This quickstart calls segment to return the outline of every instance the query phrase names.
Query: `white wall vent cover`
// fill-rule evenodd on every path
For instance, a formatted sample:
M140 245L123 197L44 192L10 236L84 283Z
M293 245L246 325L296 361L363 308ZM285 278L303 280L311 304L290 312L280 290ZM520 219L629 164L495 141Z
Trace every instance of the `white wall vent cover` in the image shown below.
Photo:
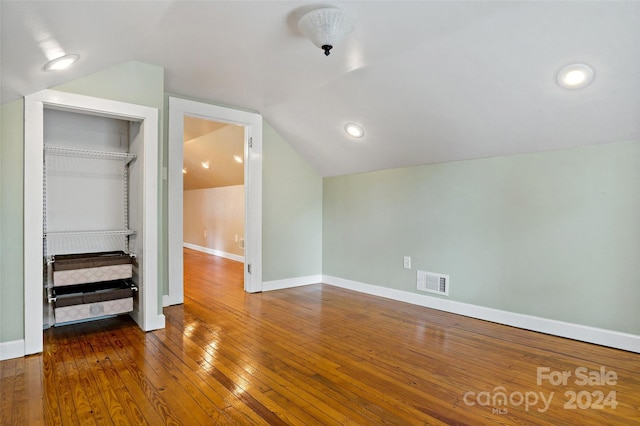
M417 270L417 289L421 291L429 292L438 294L448 296L449 290L449 283L450 279L449 275L435 273Z

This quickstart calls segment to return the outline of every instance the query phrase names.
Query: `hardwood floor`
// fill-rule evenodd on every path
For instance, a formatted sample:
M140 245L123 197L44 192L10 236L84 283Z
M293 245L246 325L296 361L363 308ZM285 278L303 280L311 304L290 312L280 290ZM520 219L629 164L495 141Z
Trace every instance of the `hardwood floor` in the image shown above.
M48 424L55 425L168 424L198 425L233 424L356 425L450 424L623 425L640 424L640 355L512 328L344 290L321 284L251 295L242 291L242 264L185 249L185 304L166 308L167 329L144 333L127 316L46 330L44 354L0 362L0 425ZM556 381L564 371L571 374L564 385ZM537 367L548 367L539 385ZM582 386L583 375L592 381Z

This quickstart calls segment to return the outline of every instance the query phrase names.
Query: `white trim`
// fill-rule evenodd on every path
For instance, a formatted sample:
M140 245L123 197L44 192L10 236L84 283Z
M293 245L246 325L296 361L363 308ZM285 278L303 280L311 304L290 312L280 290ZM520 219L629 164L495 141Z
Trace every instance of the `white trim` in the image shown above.
M322 275L322 282L334 286L408 303L479 319L567 338L625 350L640 353L640 336L631 334L560 321L516 313L464 303L416 293L357 282L327 275Z
M239 262L244 263L244 256L242 256L205 247L189 243L184 242L183 247L213 255L225 258L231 260Z
M262 292L262 119L261 115L173 97L169 97L168 180L168 268L169 281L168 298L171 304L180 304L184 301L182 248L183 244L183 131L185 115L244 126L245 201L245 263L251 264L251 275L245 267L244 286L246 292ZM252 148L248 147L250 138L252 138Z
M175 104L175 100L170 97L169 102L168 121L168 143L167 154L168 158L167 173L167 197L168 201L167 219L168 285L165 306L181 304L184 302L183 269L183 255L182 251L183 235L183 176L176 174L174 168L183 167L184 119L184 108ZM174 205L179 202L179 206Z
M16 358L23 357L25 354L25 340L18 340L5 342L0 343L0 361Z
M42 352L43 348L43 293L43 230L43 150L44 122L43 101L38 98L25 97L24 106L24 213L24 245L23 249L24 259L24 354L30 354Z
M137 121L141 121L144 128L143 136L144 150L142 161L143 165L143 209L144 221L142 249L147 253L142 266L142 284L140 293L142 312L135 312L132 316L144 331L163 328L165 319L161 312L157 281L158 263L158 215L158 109L151 107L50 90L44 90L25 97L24 154L24 299L24 325L25 329L24 352L28 354L42 352L43 346L42 293L42 259L43 249L42 218L43 140L44 136L43 125L44 106L48 105L67 110Z
M276 280L264 282L262 285L263 291L269 291L290 288L308 285L321 283L323 276L321 275L312 275L310 276L298 277L286 279Z

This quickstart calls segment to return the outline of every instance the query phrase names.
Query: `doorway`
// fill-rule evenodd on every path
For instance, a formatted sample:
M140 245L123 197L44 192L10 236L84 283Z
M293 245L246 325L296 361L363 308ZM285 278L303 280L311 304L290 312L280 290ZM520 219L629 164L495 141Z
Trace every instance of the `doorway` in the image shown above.
M190 249L244 263L244 213L245 200L243 143L244 126L184 116L183 170L183 229L184 247Z
M165 306L183 303L184 295L183 273L184 217L183 195L184 181L184 138L185 118L192 118L239 126L242 130L243 146L242 153L244 169L244 291L249 292L258 292L262 290L261 256L262 216L262 116L256 114L178 98L170 97L169 102L168 182L168 271L169 285L163 302Z

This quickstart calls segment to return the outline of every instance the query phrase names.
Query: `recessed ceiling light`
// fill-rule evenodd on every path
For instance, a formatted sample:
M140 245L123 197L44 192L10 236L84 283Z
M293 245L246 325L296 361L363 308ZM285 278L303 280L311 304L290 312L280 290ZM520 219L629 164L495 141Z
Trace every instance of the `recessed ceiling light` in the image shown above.
M557 81L560 86L567 89L580 89L590 84L594 76L594 72L592 68L585 64L571 64L562 68L557 75Z
M183 174L186 174L187 172L186 168L183 168L182 171Z
M210 167L210 166L209 162L201 162L202 167L206 169L209 169Z
M243 163L243 158L238 155L233 155L233 159L238 163Z
M45 64L44 69L46 71L56 71L63 70L68 68L76 62L81 57L76 54L69 54L57 58L50 61Z
M354 123L349 123L345 125L345 130L348 135L354 138L362 138L364 135L364 131L362 127Z

